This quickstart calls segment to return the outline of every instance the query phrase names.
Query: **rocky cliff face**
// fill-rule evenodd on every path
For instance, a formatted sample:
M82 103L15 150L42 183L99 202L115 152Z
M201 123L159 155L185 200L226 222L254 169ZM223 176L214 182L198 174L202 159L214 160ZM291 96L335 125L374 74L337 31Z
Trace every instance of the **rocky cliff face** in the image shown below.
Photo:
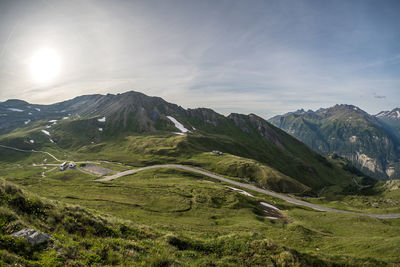
M333 107L325 109L321 109L315 112L298 112L290 113L270 119L271 123L289 133L305 143L314 150L322 154L336 153L350 160L364 171L369 174L377 178L385 179L392 178L400 178L400 174L397 169L399 168L400 150L398 145L398 141L395 134L396 130L383 121L384 117L397 118L397 114L396 110L391 112L381 113L376 116L372 116L359 108L351 105L337 105Z

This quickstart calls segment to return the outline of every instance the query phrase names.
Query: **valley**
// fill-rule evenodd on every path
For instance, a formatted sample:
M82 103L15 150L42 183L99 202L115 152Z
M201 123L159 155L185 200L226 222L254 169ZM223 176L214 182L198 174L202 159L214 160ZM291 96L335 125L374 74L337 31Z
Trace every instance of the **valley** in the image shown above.
M342 157L324 157L314 152L305 145L254 114L247 115L235 114L224 116L207 109L186 110L176 105L135 92L129 92L122 95L86 96L49 106L39 106L44 115L25 124L25 117L19 126L10 125L0 137L0 176L4 187L17 187L36 198L69 208L75 207L108 219L110 225L121 220L155 235L146 241L132 236L136 242L156 242L156 250L146 249L136 252L133 258L116 253L114 261L121 264L143 261L144 265L156 265L150 262L151 255L171 265L203 264L262 265L265 260L277 265L318 262L322 265L392 265L398 262L400 240L398 236L400 216L398 187L371 178L359 171ZM50 260L74 263L88 262L88 256L52 255ZM60 228L48 229L42 221L38 228L50 231L58 241L61 234L71 241L76 235ZM203 245L212 246L226 241L228 245L213 252L204 249ZM58 167L63 161L76 163L76 167L60 171ZM78 235L97 243L97 236L90 232ZM13 101L13 108L26 110L29 104ZM4 223L3 234L10 233L13 221ZM40 262L39 258L22 255L17 259ZM27 225L35 224L37 219L29 216L23 222ZM100 256L98 263L110 264L110 258ZM248 254L248 245L253 247L255 254ZM120 234L117 244L126 242ZM49 249L37 251L41 255L48 253ZM15 111L10 110L7 116L13 116ZM86 229L87 225L80 223L79 227ZM19 216L26 216L20 211L16 211ZM232 257L232 252L243 256ZM288 247L290 252L279 249ZM7 204L10 210L15 206Z
M276 198L280 199L293 204L310 208L319 211L325 211L362 216L366 216L374 218L387 219L393 219L400 218L400 213L396 214L373 214L335 209L314 204L291 197L276 193L276 192L259 188L250 184L235 181L230 177L224 177L197 167L197 168L187 165L171 164L146 166L145 167L126 170L120 172L105 168L100 165L105 162L88 161L78 162L83 167L91 163L90 169L86 168L76 168L80 171L86 174L102 177L102 176L106 176L102 178L93 180L99 182L105 182L114 180L124 176L129 176L136 173L148 170L164 168L175 169L191 172L229 184L230 184ZM20 150L12 147L2 146L2 147L20 152L43 153L47 154L56 160L60 162L53 154L40 151L34 151ZM33 166L57 166L48 171L54 171L58 165L56 164L33 164ZM123 165L119 162L114 162L114 164ZM245 194L252 196L245 191L241 191ZM356 186L360 186L355 179ZM44 177L43 172L42 173L42 177ZM240 191L240 189L233 189Z
M253 197L245 195L228 188L222 183L212 179L207 181L208 177L185 170L172 168L148 169L107 182L94 181L95 176L82 173L77 170L67 170L63 172L55 170L46 174L46 179L40 176L41 169L31 163L43 161L42 155L32 153L27 160L17 163L24 167L15 171L13 164L2 164L1 177L5 178L7 182L21 185L26 190L47 198L87 208L92 212L97 212L132 222L140 226L151 226L151 231L171 232L181 237L199 241L229 238L230 242L235 239L239 242L262 240L289 247L331 262L360 264L368 262L372 265L381 264L386 261L395 261L398 254L396 245L398 224L398 220L385 220L331 212L324 212L301 208L297 205L254 191L248 191ZM205 258L212 259L212 254L198 254L195 249L189 249L195 256L190 261L195 262ZM270 203L280 211L266 208L261 202ZM370 257L382 260L382 263L362 256L367 250ZM378 247L361 245L370 243L373 236ZM223 257L220 261L238 263L237 259L230 259ZM120 164L112 163L106 167L120 169ZM392 249L382 254L381 247ZM255 260L252 256L246 256L246 261ZM45 156L50 162L51 156ZM270 250L266 255L272 255ZM275 220L268 217L280 218ZM181 257L181 261L186 259Z

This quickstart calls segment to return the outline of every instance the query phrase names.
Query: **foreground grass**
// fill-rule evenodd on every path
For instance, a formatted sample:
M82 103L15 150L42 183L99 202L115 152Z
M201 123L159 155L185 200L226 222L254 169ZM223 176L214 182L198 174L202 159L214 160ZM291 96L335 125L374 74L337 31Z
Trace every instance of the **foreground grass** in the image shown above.
M245 232L233 234L222 235L212 238L203 238L188 236L136 225L130 221L122 220L109 216L105 216L78 206L74 206L39 198L12 185L1 182L0 187L0 265L47 266L95 266L114 265L137 266L281 266L301 266L305 265L332 266L340 262L350 264L361 264L375 266L385 263L369 259L360 260L344 257L340 258L322 259L277 245L256 232ZM32 246L23 239L12 238L9 234L23 228L34 228L52 235L51 241L45 244Z
M62 172L55 171L48 173L46 178L41 178L38 171L29 175L26 173L6 174L7 180L22 185L28 190L55 200L80 206L132 222L136 225L147 225L153 228L155 232L172 233L181 241L172 241L190 251L199 246L196 242L222 242L233 249L230 253L223 249L230 262L239 263L235 253L239 246L243 254L241 264L252 262L258 256L249 251L249 241L258 249L258 244L265 249L270 246L285 247L304 253L317 259L325 259L324 265L331 262L357 265L363 263L380 264L373 259L394 264L400 261L400 220L380 220L369 218L313 211L297 207L272 198L253 193L254 197L244 196L227 188L223 184L208 182L203 176L172 169L153 169L117 179L111 182L94 182L93 177L74 170ZM283 210L283 220L270 220L264 217L270 215L260 206L259 201L267 201ZM209 259L214 262L213 253L201 255L194 258ZM182 256L173 255L174 260ZM204 261L198 261L201 266Z

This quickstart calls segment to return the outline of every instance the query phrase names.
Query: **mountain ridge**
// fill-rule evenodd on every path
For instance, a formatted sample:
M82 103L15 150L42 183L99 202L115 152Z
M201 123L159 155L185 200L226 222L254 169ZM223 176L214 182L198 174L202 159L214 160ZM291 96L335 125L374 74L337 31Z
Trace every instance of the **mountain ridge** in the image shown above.
M196 164L209 164L203 161L198 162L199 155L215 150L221 151L228 156L220 159L210 158L218 163L213 170L218 169L230 175L255 179L254 181L275 190L294 193L304 192L307 187L310 194L314 194L323 187L340 184L344 188L354 184L351 178L353 174L344 169L342 163L333 163L316 153L299 141L255 114L244 115L235 113L225 116L206 108L186 109L157 97L150 97L138 92L131 91L126 93L114 95L86 95L50 105L38 105L20 103L17 108L24 112L8 111L3 121L13 116L29 115L29 111L36 108L40 109L39 115L33 116L31 121L25 125L23 118L19 119L19 125L13 125L3 130L4 134L0 137L0 141L12 146L19 145L27 149L44 147L88 152L97 157L96 151L111 150L115 153L123 154L128 157L133 153L139 153L138 157L148 158L152 162L172 162L182 157L195 158ZM182 133L168 116L172 117L190 132ZM161 143L150 150L145 148L155 146L147 143L153 137ZM125 144L120 149L114 150L117 143ZM0 112L6 108L0 102ZM139 140L133 144L128 140ZM183 136L178 138L177 134Z
M313 112L300 114L288 113L267 120L305 143L314 150L325 155L335 153L348 159L354 163L369 174L377 178L385 179L392 178L399 178L399 165L400 153L398 129L395 128L397 121L393 121L392 117L398 109L395 109L391 112L381 112L376 115L371 115L356 106L342 104ZM390 115L389 119L386 115Z

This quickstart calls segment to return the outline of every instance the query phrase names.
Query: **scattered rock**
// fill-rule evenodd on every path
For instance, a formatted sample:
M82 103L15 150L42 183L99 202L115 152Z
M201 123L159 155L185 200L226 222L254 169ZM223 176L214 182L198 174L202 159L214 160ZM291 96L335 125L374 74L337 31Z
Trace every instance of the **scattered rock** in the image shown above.
M16 237L24 238L32 245L40 244L45 242L49 240L51 237L51 235L38 231L34 229L23 229L19 231L12 234L10 235Z
M223 153L219 151L215 150L211 152L211 155L217 156L221 156Z

